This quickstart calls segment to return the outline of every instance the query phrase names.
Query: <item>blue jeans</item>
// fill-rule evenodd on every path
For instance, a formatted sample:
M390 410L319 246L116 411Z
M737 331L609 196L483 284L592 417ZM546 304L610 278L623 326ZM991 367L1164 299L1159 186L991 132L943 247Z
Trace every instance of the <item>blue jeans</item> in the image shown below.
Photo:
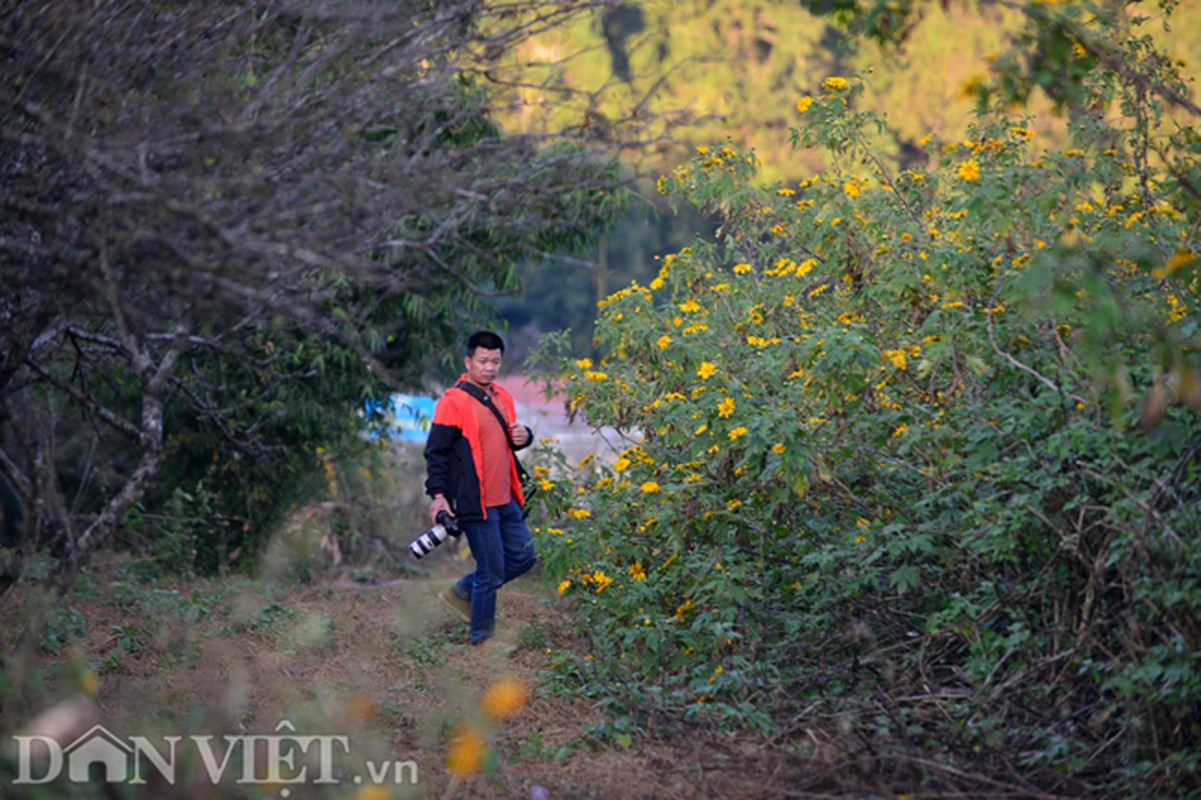
M472 644L478 644L493 634L495 628L496 592L502 585L527 572L535 563L536 555L533 539L518 503L511 499L507 505L488 508L485 520L464 523L465 532L477 569L458 581L454 589L459 597L470 602L471 608L470 640Z

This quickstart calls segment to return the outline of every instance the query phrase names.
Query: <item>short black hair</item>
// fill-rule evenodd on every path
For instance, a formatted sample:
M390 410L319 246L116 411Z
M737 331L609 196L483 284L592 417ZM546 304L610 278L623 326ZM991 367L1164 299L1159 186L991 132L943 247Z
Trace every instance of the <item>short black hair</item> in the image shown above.
M505 347L503 339L496 333L489 331L478 331L468 337L466 345L466 355L469 357L473 356L477 348L481 348L489 350L499 350L503 355Z

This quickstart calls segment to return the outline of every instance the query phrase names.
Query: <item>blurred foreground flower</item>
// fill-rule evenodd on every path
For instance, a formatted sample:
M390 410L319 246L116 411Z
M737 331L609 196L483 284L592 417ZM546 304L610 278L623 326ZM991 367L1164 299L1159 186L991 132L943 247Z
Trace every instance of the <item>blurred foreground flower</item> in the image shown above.
M481 702L481 706L486 715L492 719L499 720L507 719L520 711L528 703L528 690L523 682L515 678L505 678L493 683L486 691Z
M447 758L447 767L452 773L462 776L472 775L480 771L487 754L487 745L482 732L475 725L462 725L452 737L449 746Z

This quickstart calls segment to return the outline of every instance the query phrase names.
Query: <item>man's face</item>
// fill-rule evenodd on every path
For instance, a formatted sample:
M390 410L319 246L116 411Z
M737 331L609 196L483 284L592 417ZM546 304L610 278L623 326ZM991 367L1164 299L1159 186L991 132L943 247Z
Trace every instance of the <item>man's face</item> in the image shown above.
M465 357L465 364L469 380L473 383L485 387L489 386L499 375L502 359L502 352L498 349L487 349L478 346L472 355Z

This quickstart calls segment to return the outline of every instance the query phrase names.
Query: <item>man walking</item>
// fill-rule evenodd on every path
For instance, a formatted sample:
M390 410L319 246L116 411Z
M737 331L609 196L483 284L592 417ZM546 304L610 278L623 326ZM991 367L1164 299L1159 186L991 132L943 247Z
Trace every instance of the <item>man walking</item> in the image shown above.
M535 547L522 510L525 501L515 452L533 442L531 429L517 423L513 397L495 382L499 374L505 342L494 332L480 331L468 337L464 362L467 370L437 403L424 454L427 467L426 493L432 498L429 512L432 523L440 511L447 511L460 520L476 563L475 570L439 594L439 599L470 623L470 641L474 646L486 641L495 631L496 592L502 585L530 570L536 560Z

